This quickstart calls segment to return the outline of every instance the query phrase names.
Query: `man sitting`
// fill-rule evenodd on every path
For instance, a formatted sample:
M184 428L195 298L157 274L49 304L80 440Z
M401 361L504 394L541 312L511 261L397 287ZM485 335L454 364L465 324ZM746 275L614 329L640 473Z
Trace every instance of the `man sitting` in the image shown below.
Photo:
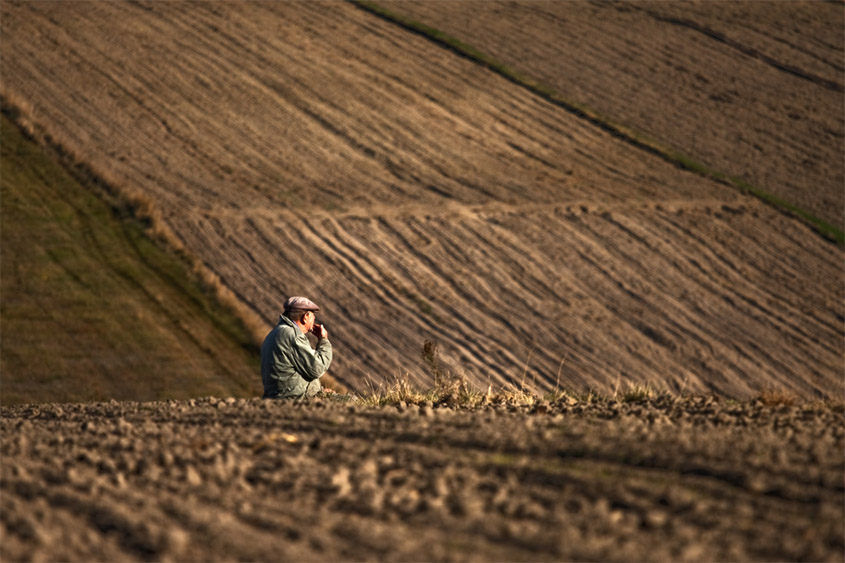
M322 388L319 378L327 372L332 359L332 346L328 339L328 333L325 327L316 323L315 313L320 308L306 297L291 297L284 303L284 311L277 324L265 339L261 347L261 372L264 389L264 398L289 398L310 397L320 392ZM315 350L306 336L310 331L319 339Z

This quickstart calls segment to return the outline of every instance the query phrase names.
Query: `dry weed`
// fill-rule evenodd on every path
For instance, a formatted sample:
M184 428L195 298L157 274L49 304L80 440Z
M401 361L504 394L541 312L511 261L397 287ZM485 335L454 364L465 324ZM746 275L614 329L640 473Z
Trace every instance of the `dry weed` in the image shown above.
M776 406L793 406L800 401L795 394L785 389L768 388L760 392L760 394L755 398L760 401L763 405L771 407Z

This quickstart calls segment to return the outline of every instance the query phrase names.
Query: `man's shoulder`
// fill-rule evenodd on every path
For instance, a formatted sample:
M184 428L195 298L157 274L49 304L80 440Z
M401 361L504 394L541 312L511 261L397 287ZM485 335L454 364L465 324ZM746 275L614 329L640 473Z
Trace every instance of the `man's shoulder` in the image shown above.
M296 332L301 332L296 325L291 325L281 320L268 334L265 340L270 341L281 342L296 337Z
M277 327L277 338L296 338L301 331L297 326L293 325L293 326L286 324L279 324Z

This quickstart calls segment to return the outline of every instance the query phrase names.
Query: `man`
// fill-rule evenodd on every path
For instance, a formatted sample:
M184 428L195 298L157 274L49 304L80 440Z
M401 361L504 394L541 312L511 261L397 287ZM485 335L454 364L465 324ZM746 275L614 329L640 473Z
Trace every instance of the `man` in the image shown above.
M264 398L287 398L310 397L320 392L322 388L319 379L329 368L332 358L332 346L328 339L328 333L325 327L315 323L315 313L320 308L306 297L291 297L284 303L284 310L277 325L266 337L261 348L261 372L264 389ZM307 332L312 332L319 338L315 351L306 336Z

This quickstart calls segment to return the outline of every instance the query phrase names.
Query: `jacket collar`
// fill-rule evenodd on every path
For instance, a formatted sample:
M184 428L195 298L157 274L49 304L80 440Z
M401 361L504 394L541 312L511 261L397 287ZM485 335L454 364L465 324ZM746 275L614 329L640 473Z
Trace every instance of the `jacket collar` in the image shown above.
M301 330L297 324L293 321L284 315L280 315L279 321L278 325L286 325L292 327L296 329L298 333L301 333Z

